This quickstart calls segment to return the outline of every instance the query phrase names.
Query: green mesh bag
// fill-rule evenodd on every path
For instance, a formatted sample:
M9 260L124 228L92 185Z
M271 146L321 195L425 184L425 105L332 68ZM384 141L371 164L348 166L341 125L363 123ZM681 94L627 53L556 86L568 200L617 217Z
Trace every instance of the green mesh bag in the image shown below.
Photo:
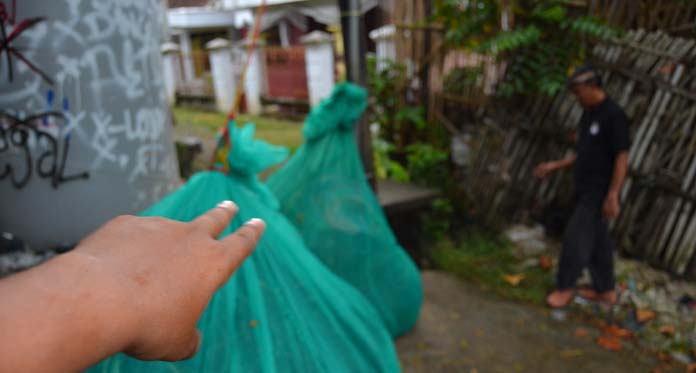
M247 220L256 217L266 220L267 229L257 248L227 283L215 294L198 324L203 336L203 342L197 355L190 360L179 362L144 362L119 354L108 359L91 368L90 372L368 372L397 372L399 368L393 343L377 312L360 292L328 270L306 247L300 235L292 225L276 208L277 202L267 188L258 182L256 173L286 158L286 150L253 139L253 124L237 130L230 124L231 149L229 155L230 173L208 172L197 174L183 187L141 214L147 216L161 216L181 221L190 221L225 199L235 201L241 209L223 236L237 229Z
M306 119L303 130L306 142L284 166L269 178L267 184L279 200L282 211L299 230L307 245L328 267L363 293L376 308L393 337L412 329L417 320L422 302L422 289L419 271L411 259L399 245L387 222L380 205L368 184L353 135L353 125L367 107L367 92L358 86L347 83L337 86L331 96L312 111Z

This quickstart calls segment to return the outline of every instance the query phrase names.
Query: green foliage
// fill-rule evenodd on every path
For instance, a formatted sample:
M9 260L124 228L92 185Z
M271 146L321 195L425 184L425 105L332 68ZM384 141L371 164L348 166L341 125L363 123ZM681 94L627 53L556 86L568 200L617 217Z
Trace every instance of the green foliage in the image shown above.
M477 51L484 53L489 53L496 55L517 50L524 47L532 47L534 44L539 42L541 37L541 32L534 24L526 27L509 31L502 32L488 40L477 48Z
M432 259L437 266L467 280L474 281L486 288L504 297L515 300L543 304L546 292L553 288L553 278L551 273L538 267L522 269L519 260L512 255L512 247L510 243L497 236L482 232L469 232L464 238L458 241L443 240L437 243L432 251ZM525 276L519 286L512 286L504 280L504 275L521 274Z
M598 19L594 17L585 16L562 22L561 21L562 29L571 31L572 34L577 34L600 40L607 40L619 36L618 31L604 24Z
M370 112L372 121L378 123L382 128L387 127L392 123L399 110L399 97L396 93L398 89L398 85L405 80L406 72L406 66L392 61L387 61L387 67L381 71L377 71L376 60L373 56L367 59L368 65L368 73L370 92L373 99L370 106Z
M407 147L407 160L409 172L413 181L426 185L436 187L442 187L444 182L449 179L450 172L448 162L449 156L447 152L439 149L427 143L415 143Z
M375 58L369 58L368 63L369 80L371 94L370 111L370 121L379 126L378 138L373 140L376 173L379 178L389 178L398 181L409 181L440 188L449 177L449 140L439 132L443 129L435 123L430 123L427 119L424 107L420 105L409 105L404 92L406 77L405 65L390 61L383 70L377 71Z
M567 15L567 11L562 5L558 4L554 4L546 7L541 4L539 4L533 11L531 16L536 19L547 22L561 22Z
M419 106L407 106L398 110L395 117L396 120L415 126L415 128L420 130L424 129L428 124L425 118L425 111L423 107Z
M454 208L451 201L446 198L438 198L432 202L431 211L423 215L421 223L424 231L430 240L437 241L442 240L449 236L452 228L452 222L454 218Z
M375 167L375 171L378 179L391 179L400 182L410 182L410 177L408 171L400 164L391 159L389 155L393 150L394 146L381 138L373 139L373 151Z
M445 92L456 94L463 94L466 90L468 88L476 85L483 72L483 68L480 66L475 67L455 68L445 77L443 83Z
M507 72L497 91L504 96L542 93L548 95L554 95L564 88L568 71L585 60L587 53L594 43L613 38L619 35L618 31L610 27L600 19L588 16L567 2L556 0L520 0L516 1L486 0L440 0L436 2L433 19L444 26L446 43L452 48L461 48L474 52L495 56L499 61L507 63ZM507 30L500 26L503 13L507 14L509 19L514 19L514 25Z

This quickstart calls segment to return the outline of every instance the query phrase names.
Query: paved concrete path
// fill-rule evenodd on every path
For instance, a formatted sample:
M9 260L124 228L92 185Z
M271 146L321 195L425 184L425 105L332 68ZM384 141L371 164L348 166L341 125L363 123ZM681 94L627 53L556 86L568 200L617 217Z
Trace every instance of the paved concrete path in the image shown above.
M656 358L648 354L642 354L630 348L618 353L604 350L596 344L598 333L593 327L584 326L591 334L583 338L575 336L575 330L580 324L573 321L557 322L550 319L547 310L527 305L507 301L482 291L477 285L461 281L452 275L440 272L427 271L422 274L424 289L424 303L418 325L411 333L398 339L396 344L404 372L613 372L647 373L660 366ZM673 367L673 371L684 372L684 368Z

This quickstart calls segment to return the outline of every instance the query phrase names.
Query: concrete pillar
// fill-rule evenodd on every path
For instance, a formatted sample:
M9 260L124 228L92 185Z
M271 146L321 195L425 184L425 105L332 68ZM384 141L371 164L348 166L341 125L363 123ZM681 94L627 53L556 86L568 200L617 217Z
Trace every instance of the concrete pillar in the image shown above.
M110 219L123 214L137 214L179 186L177 160L171 133L172 129L164 82L161 43L166 15L160 0L100 0L98 6L92 1L17 0L16 20L41 18L22 32L7 22L4 27L8 35L15 30L20 34L14 42L35 68L29 68L25 61L15 58L9 65L4 57L0 59L0 186L0 231L13 233L38 251L74 244Z
M377 71L382 71L388 67L388 61L396 61L396 53L394 39L396 29L394 25L387 25L370 32L369 36L376 44Z
M168 103L172 106L176 104L176 89L181 80L181 74L179 60L180 54L178 44L169 42L162 45L161 49L163 61L163 74L165 90Z
M252 54L247 70L244 83L247 113L254 115L258 115L262 113L261 95L266 92L265 57L264 50L266 43L262 40L258 40L255 49ZM241 47L244 51L244 59L246 59L246 51L248 47L249 41L245 41Z
M209 53L215 97L216 107L218 111L225 113L232 109L236 95L236 81L235 77L230 44L226 39L216 38L205 45Z
M281 19L278 24L279 38L280 36L281 45L284 49L290 47L290 27L288 21L285 19Z
M313 106L317 104L323 99L330 96L335 84L334 57L333 44L333 38L330 34L319 31L314 31L304 36L301 40L305 47L305 62L310 100L310 105Z
M183 74L184 81L187 82L193 81L195 78L195 71L192 52L193 53L190 36L189 32L186 30L182 30L179 32L180 48L182 56Z

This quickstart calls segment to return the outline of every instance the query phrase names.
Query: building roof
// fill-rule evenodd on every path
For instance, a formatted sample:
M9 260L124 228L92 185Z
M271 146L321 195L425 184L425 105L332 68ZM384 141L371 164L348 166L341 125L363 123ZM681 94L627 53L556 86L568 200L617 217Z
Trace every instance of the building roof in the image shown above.
M192 7L203 7L208 5L211 1L212 0L167 0L168 6L169 8Z

